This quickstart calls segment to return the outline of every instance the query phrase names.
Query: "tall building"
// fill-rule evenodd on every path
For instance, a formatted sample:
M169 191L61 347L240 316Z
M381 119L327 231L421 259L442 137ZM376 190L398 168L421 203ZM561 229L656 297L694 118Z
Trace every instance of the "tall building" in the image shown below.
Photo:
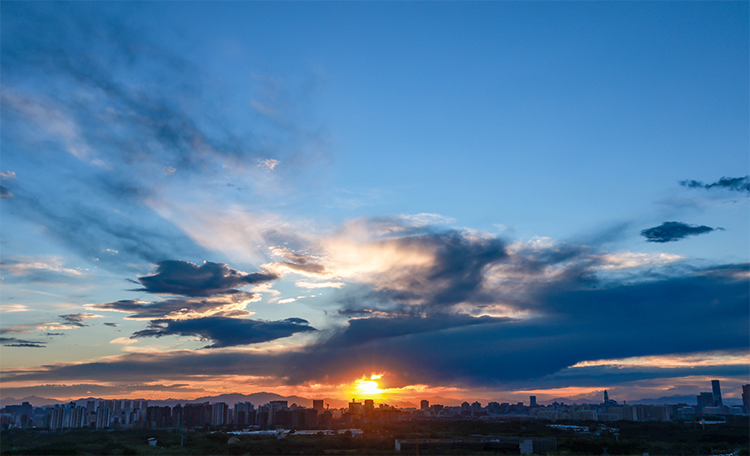
M254 424L254 420L252 423L250 420L255 415L250 412L254 412L254 405L249 402L243 402L239 403L236 403L234 409L234 420L235 424L243 426L245 425Z
M696 397L697 403L697 413L701 413L704 407L709 407L713 405L713 394L710 392L702 392Z
M742 385L742 396L743 406L745 410L745 413L750 413L750 384L745 384L747 385Z
M720 385L720 381L718 380L713 380L711 381L712 385L713 401L713 406L718 407L722 406L723 405L722 401Z
M228 407L226 403L222 402L212 404L211 419L211 424L215 426L222 426L227 424L228 418Z
M537 407L538 405L536 401L536 396L530 396L530 407Z
M322 400L313 400L313 407L311 407L319 412L317 413L322 413L324 410L324 401Z
M420 408L421 410L425 410L429 409L429 401L427 400L421 400L420 404Z

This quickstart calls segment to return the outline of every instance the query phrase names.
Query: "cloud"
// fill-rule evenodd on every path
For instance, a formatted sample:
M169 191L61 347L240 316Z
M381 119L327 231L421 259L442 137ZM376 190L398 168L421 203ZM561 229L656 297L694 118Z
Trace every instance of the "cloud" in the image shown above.
M487 298L484 293L486 274L491 267L508 259L505 243L497 238L477 236L471 233L452 231L433 233L408 234L397 237L371 238L372 229L381 232L383 226L375 227L368 223L363 225L350 227L340 235L323 241L329 268L339 277L370 286L374 292L368 298L389 301L398 305L439 309L464 303L485 302ZM357 307L370 307L372 302L362 301Z
M650 280L603 282L595 278L581 281L578 274L559 274L534 284L516 304L533 310L534 317L502 318L474 318L464 315L364 319L351 321L346 329L329 340L286 352L230 353L217 352L203 357L186 351L157 354L131 354L110 361L42 367L39 371L5 372L7 381L92 378L127 380L144 376L143 381L187 379L194 375L213 375L219 365L223 375L244 375L248 372L260 371L285 383L297 385L308 382L346 382L369 372L387 372L404 384L433 384L495 387L499 385L542 379L583 361L721 350L747 350L749 310L747 306L749 264L741 264L694 270ZM216 341L211 347L249 343L255 337L252 320L214 319L158 322L141 336L160 336L171 334L202 337Z
M513 321L513 318L505 317L500 318L487 316L475 317L464 314L434 314L429 316L401 315L392 316L385 318L353 318L348 321L348 326L345 331L329 339L326 344L330 346L351 346L360 345L376 339L396 337L427 332L441 331L446 329L485 324L495 324ZM365 315L372 314L372 311L353 311L354 314ZM341 314L348 314L345 309Z
M7 171L5 172L0 172L0 180L11 179L16 179L16 173L12 171Z
M18 347L41 348L46 348L45 342L31 341L14 338L0 337L0 344L5 347Z
M0 185L0 198L6 199L10 199L14 197L14 196L7 187Z
M215 316L188 320L155 320L150 322L148 329L136 332L131 337L135 338L148 337L161 337L170 335L193 336L199 337L203 340L210 340L214 343L203 348L216 348L260 343L287 337L299 332L317 331L306 320L295 318L290 318L278 321L266 321L219 317Z
M75 313L77 314L58 315L65 323L75 326L80 327L89 326L83 323L86 319L97 318L103 318L103 316L101 315L89 313Z
M3 136L3 154L21 169L34 169L35 173L25 173L18 185L1 187L0 196L7 198L12 194L13 216L26 218L84 258L116 271L141 269L144 263L156 263L176 257L190 259L208 258L207 250L152 208L160 203L173 208L183 205L193 208L200 198L212 203L225 195L227 181L261 192L284 177L277 165L282 162L289 173L325 155L325 138L318 133L321 129L284 117L284 125L252 121L260 117L247 110L251 118L238 122L226 116L226 106L238 99L219 88L214 75L208 76L201 61L196 64L168 47L169 40L120 17L109 5L101 4L91 8L73 4L27 4L3 8L3 30L11 30L3 40L1 64L3 73L2 116L5 130L13 132ZM119 258L99 254L108 247L120 252ZM206 178L199 190L194 184L196 174ZM296 102L304 104L309 97L295 97ZM252 132L246 125L256 125Z
M18 282L57 283L70 283L72 279L78 279L83 277L87 274L88 270L80 268L73 268L65 267L63 259L58 257L35 257L18 256L14 257L6 258L0 263L0 270L12 277L5 278Z
M190 296L208 296L238 292L237 288L249 285L260 284L278 279L279 275L273 272L247 273L230 268L226 264L220 263L205 262L200 266L193 263L176 260L167 260L158 263L156 274L137 278L144 287L135 291L144 291L157 294L168 294Z
M26 305L20 304L3 304L1 305L0 306L0 310L4 313L19 312L23 312L31 310Z
M324 282L313 282L299 281L295 282L295 286L302 288L312 289L325 288L334 288L339 289L346 285L342 282L334 282L330 281Z
M641 235L645 237L648 242L654 242L661 243L678 241L687 237L707 233L718 230L725 230L722 228L713 228L706 226L691 225L680 222L664 222L662 225L647 229L641 230Z
M694 180L684 180L679 182L680 185L689 188L700 188L708 190L713 189L723 189L740 192L750 193L750 176L744 176L735 178L723 177L718 181L708 184Z
M116 323L110 322L106 322L101 324L112 327L116 327L120 326Z
M289 261L264 264L262 267L280 274L287 272L293 272L310 277L325 278L333 275L332 271L323 265L319 264L320 258L309 255L301 254L290 249L286 248L275 247L271 249L273 255L287 259Z
M280 163L278 160L272 159L257 159L258 165L256 166L266 169L266 171L273 171L276 166Z
M85 306L91 309L132 313L126 319L179 319L200 318L215 315L241 317L252 315L252 313L245 310L248 303L256 301L260 298L254 293L239 292L231 294L212 297L188 299L176 298L152 303L134 300L124 300L107 303L91 304Z
M123 337L119 337L121 338L116 338L112 340L109 342L110 344L129 345L136 343L138 341L131 338Z
M98 384L51 384L17 387L3 387L2 397L24 397L33 396L73 400L82 398L99 397L119 398L128 397L139 397L139 394L146 395L150 392L165 391L179 393L200 393L204 391L200 388L195 388L187 384L149 384L137 382L131 384L102 385Z

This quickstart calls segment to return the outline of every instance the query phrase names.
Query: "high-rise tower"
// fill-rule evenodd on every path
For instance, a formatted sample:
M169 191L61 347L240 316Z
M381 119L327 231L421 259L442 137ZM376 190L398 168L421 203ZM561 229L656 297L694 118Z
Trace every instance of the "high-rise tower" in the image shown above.
M721 394L720 381L718 380L712 380L713 405L718 407L723 405L722 400Z

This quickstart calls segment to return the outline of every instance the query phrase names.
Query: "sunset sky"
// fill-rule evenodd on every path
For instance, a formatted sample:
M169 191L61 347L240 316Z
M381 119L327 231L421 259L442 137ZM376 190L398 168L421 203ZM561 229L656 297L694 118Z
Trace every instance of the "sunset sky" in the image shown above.
M317 397L401 400L437 397L512 401L599 396L604 388L617 401L710 391L710 379L721 379L724 398L739 398L741 384L750 383L750 166L749 15L747 2L3 2L1 7L0 324L2 397L192 398L223 393L271 392Z

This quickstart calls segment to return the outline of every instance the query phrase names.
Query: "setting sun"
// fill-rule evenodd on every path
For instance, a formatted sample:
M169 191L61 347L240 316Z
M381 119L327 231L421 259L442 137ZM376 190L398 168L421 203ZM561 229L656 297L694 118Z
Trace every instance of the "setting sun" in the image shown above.
M385 390L380 388L377 380L383 377L380 375L371 375L369 379L365 376L355 381L351 392L358 398L365 399L382 399Z

